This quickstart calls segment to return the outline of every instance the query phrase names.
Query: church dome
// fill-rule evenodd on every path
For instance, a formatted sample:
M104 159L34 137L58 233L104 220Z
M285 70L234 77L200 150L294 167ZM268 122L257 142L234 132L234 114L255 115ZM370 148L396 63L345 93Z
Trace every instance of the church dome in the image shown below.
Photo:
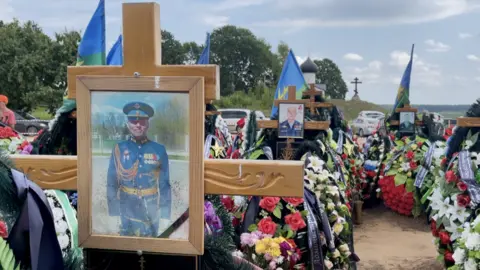
M316 64L308 57L306 61L303 63L302 63L300 67L301 67L302 73L316 73L318 70L318 68Z

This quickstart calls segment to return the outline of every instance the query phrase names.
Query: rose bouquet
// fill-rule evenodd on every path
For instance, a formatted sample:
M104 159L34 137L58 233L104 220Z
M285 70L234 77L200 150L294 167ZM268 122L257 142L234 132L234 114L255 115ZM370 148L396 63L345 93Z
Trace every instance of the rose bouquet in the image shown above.
M235 228L239 226L248 205L247 204L247 198L244 196L232 196L224 195L222 196L221 197L221 201L225 208L228 212L230 215L232 219L232 224Z
M296 249L295 241L286 239L283 237L272 237L272 235L263 233L260 231L254 231L250 233L243 233L241 236L241 248L243 252L243 258L264 269L270 269L274 270L281 269L297 269L299 268L294 268L300 257L300 253L299 249Z
M428 149L429 145L425 139L417 136L414 141L406 137L395 142L396 146L392 150L387 156L384 175L379 181L379 190L386 206L399 213L407 216L411 215L416 216L420 215L422 211L421 201L419 197L415 192L415 181L417 172L421 171L422 161L425 153Z
M11 154L30 154L33 148L31 144L22 136L9 127L0 127L0 150L4 150Z

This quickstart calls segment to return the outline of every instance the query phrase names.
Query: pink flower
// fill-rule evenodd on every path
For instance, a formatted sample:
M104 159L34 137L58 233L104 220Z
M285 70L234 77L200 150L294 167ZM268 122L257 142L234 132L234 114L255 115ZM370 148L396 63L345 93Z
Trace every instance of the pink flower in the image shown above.
M276 262L272 260L273 261L270 261L269 265L269 269L273 270L277 269L277 266Z
M240 237L241 243L241 245L246 246L253 247L258 240L259 240L259 236L257 234L253 233L242 233Z

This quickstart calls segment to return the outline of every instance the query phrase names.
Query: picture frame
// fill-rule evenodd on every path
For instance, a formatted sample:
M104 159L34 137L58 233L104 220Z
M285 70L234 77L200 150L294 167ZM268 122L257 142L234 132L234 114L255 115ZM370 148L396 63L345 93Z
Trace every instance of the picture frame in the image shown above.
M203 211L204 193L204 166L203 162L204 114L204 77L163 77L157 76L145 77L103 76L77 76L76 82L77 96L77 131L78 157L77 161L78 173L78 216L79 228L78 239L80 247L89 248L128 251L141 251L157 253L171 254L202 255L204 250L204 215ZM92 125L92 105L98 93L120 93L122 97L128 93L159 94L175 94L188 96L188 124L188 134L194 134L194 136L188 136L188 174L188 207L185 212L188 216L188 234L186 239L172 239L153 237L140 237L137 230L137 236L122 234L124 216L121 217L119 233L115 234L95 233L93 226L93 215L98 207L93 209L96 202L93 202L92 189L97 189L94 179L99 178L93 174ZM126 209L135 203L124 199L121 204ZM143 164L154 164L154 161L146 162L146 157L153 157L147 153ZM137 191L138 198L146 195L139 191ZM158 210L152 211L145 210L147 215ZM130 114L125 117L130 124ZM177 217L170 217L174 224ZM159 186L157 194L161 194L162 190ZM168 152L168 146L163 151ZM111 159L115 155L112 151ZM128 103L132 100L124 100ZM122 190L125 194L128 190ZM139 106L134 106L137 110Z
M400 114L399 119L399 132L405 134L411 134L415 133L415 112L410 112L404 111L399 113Z
M304 129L305 107L305 103L295 103L280 103L278 107L279 112L278 123L278 138L289 138L304 139Z

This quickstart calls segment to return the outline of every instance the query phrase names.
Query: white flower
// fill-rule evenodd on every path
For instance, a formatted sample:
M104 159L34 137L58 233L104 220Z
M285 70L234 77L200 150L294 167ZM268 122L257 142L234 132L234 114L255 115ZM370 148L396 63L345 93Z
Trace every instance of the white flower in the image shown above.
M327 170L323 170L317 174L317 179L321 182L325 183L328 179L328 178L330 175L330 174Z
M239 250L234 250L236 251L232 252L232 256L239 257L239 258L243 258L244 256L243 252L242 252Z
M234 204L237 206L243 206L246 201L245 197L241 196L233 196Z
M472 250L480 250L480 234L476 233L471 233L469 237L466 240L465 245L467 249Z
M54 219L54 221L58 221L63 219L64 215L63 210L60 208L53 208L52 211Z
M444 199L444 201L437 202L437 204L436 205L432 204L432 206L431 206L433 210L438 210L438 211L433 217L434 221L435 220L441 219L444 215L445 216L449 219L450 215L448 212L448 211L450 208L450 197L448 197Z
M341 251L340 252L344 253L349 252L349 248L347 244L343 244L341 245L337 248Z
M9 145L8 148L9 152L14 153L17 151L18 145L16 141L12 141Z
M410 168L410 164L406 162L404 162L401 166L404 172L405 170L405 172L408 171Z
M335 208L335 204L333 202L329 202L327 205L327 209L330 210L336 209Z
M332 257L334 258L338 258L340 255L340 253L338 249L334 249L336 250L332 253Z
M252 253L252 256L251 256L254 261L256 258L256 254L254 253Z
M337 196L339 194L338 187L334 186L327 186L327 193L332 195L333 196Z
M317 175L312 171L308 169L304 169L305 172L304 179L311 181L311 182L315 182L317 178Z
M60 221L55 222L55 229L58 235L59 234L65 234L68 228L68 224L63 220L58 220Z
M471 228L469 223L465 223L467 224L464 224L463 233L462 231L461 238L464 239L468 239L470 236L471 232Z
M282 256L278 256L280 257L277 257L275 261L276 261L277 264L282 264L284 260L284 257Z
M472 224L473 227L476 227L480 222L480 215L478 215L475 219Z
M61 249L64 249L68 247L69 241L69 237L66 235L60 235L57 237L60 245Z
M326 259L325 261L324 259L324 264L327 269L332 269L334 265L333 264L331 261Z
M317 157L315 156L310 156L309 158L310 162L307 167L307 168L311 168L316 172L322 169L325 162Z
M458 238L461 237L461 232L459 232L459 226L455 223L453 218L449 220L451 221L450 222L449 226L446 226L445 229L447 231L451 234L450 238L452 242L453 241Z
M477 269L477 264L474 259L470 258L465 262L464 266L465 270L477 270L478 268Z
M477 166L480 166L480 153L474 152L470 152L470 156L472 160L473 161L474 161Z
M455 194L451 196L451 200L454 202L454 206L449 205L451 206L449 208L447 211L451 216L451 221L459 220L459 222L463 224L470 214L465 207L463 207L459 206L457 200L457 195L459 194Z
M452 256L455 261L455 264L459 265L463 264L465 258L465 254L466 254L465 250L461 248L456 248Z
M54 207L54 201L51 197L47 197L47 199L49 203L51 209L55 208Z

